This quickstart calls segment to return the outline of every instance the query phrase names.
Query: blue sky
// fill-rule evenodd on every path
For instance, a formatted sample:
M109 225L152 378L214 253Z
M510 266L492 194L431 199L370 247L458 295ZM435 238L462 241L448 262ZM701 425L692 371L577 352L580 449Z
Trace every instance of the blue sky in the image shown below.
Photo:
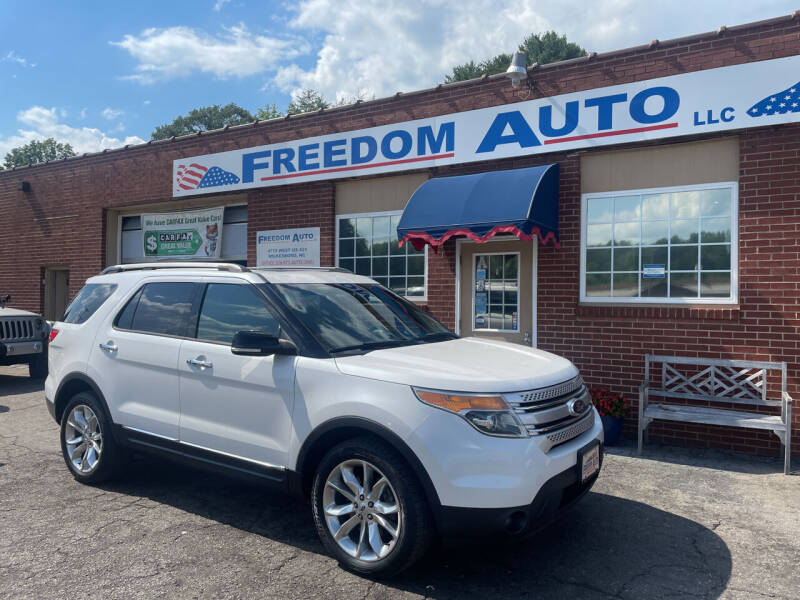
M555 29L588 49L600 52L647 42L655 38L666 39L793 12L791 1L763 0L757 3L710 0L700 3L683 0L658 4L636 0L607 0L597 3L575 0L387 0L299 0L293 3L239 0L103 2L27 1L0 0L0 159L11 148L36 138L53 137L70 143L81 153L148 139L154 127L199 106L234 102L252 111L270 102L284 109L296 91L308 87L320 90L329 100L379 96L436 85L452 65L471 59L478 60L502 51L511 51L527 33Z

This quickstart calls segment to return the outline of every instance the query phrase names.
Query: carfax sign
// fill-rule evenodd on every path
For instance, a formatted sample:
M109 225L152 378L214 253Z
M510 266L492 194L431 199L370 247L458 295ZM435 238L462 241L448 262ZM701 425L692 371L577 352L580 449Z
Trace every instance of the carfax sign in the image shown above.
M171 213L144 214L141 216L144 251L146 257L218 258L221 252L221 240L224 207Z
M175 160L173 167L173 196L180 196L251 188L397 171L607 145L800 121L800 55L660 78L377 127Z
M257 266L314 267L320 266L320 227L302 228L261 231L257 232Z

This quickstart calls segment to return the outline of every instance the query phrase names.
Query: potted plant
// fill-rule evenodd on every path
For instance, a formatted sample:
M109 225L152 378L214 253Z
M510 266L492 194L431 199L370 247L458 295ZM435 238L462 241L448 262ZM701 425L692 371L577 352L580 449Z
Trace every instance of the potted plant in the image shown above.
M606 446L613 446L617 444L620 437L625 416L629 413L630 408L628 399L621 393L613 393L608 388L596 386L590 386L589 390L594 405L597 409L604 427L605 443Z

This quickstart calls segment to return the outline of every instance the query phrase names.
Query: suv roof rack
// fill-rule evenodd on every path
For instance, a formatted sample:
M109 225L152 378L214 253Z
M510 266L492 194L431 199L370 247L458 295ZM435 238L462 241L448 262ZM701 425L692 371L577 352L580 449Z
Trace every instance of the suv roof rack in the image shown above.
M203 262L199 261L191 262L166 261L162 262L124 264L109 266L100 273L105 274L143 270L176 269L213 269L222 271L241 272L249 272L248 268L235 263L215 262Z
M331 272L352 273L350 270L340 267L314 266L288 266L268 266L254 267L251 271L269 271L292 270L315 271Z

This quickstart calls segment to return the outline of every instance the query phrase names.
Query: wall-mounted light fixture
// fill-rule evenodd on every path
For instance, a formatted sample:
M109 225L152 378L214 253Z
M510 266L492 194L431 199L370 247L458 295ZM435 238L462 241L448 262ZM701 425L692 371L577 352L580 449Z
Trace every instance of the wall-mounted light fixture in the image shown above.
M17 190L18 190L26 193L30 191L31 187L29 182L27 181L21 181L18 183Z
M522 81L527 79L526 55L522 50L518 50L513 54L511 62L506 72L506 76L511 79L512 85L515 88L519 87Z

